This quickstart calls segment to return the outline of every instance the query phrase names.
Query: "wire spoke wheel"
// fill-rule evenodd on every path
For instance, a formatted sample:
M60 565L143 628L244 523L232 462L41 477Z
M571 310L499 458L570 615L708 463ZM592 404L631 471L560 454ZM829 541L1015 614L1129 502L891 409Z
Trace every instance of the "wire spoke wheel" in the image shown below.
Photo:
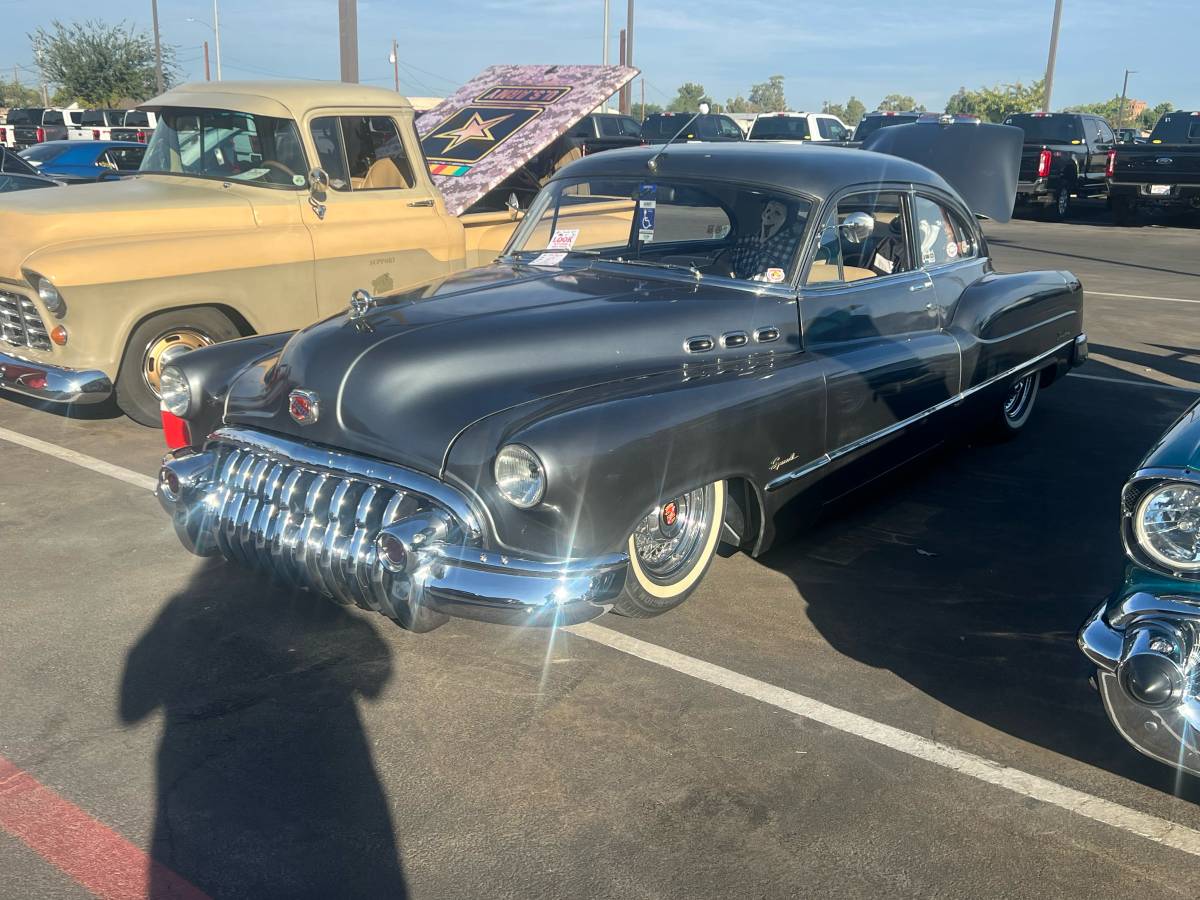
M1018 422L1024 417L1032 400L1034 389L1034 380L1036 376L1032 374L1021 379L1013 384L1005 400L1003 409L1005 417L1013 422Z
M703 547L711 518L712 504L708 488L698 488L665 502L641 521L633 535L633 541L638 560L644 572L656 581L667 583L694 564Z

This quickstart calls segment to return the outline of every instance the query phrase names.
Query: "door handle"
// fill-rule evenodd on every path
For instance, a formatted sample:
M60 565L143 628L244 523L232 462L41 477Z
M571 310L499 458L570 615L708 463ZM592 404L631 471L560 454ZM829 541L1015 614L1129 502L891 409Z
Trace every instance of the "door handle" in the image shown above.
M931 285L931 282L927 281L911 284L909 284L909 292L917 292L928 289Z
M428 207L434 207L434 200L431 198L421 200L417 200L408 202L407 206L411 208Z

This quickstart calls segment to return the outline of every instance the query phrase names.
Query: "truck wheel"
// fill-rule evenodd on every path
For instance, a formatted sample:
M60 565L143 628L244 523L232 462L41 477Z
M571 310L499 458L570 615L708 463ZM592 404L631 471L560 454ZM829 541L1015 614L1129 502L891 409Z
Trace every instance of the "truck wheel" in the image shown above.
M160 424L158 383L162 368L172 360L189 351L239 337L240 333L227 316L212 307L193 307L150 316L136 328L127 343L116 383L116 402L124 413L141 424L154 427Z
M1071 204L1071 185L1065 182L1058 184L1051 202L1045 209L1044 213L1046 220L1062 222L1067 217Z
M1024 427L1031 416L1037 396L1041 377L1040 372L1033 372L1014 382L1007 393L997 414L993 417L990 430L994 436L1003 439L1010 438Z
M665 501L641 521L628 540L629 568L624 587L612 610L623 616L646 618L659 615L682 604L701 582L715 556L725 515L727 491L725 481L717 481Z
M1127 227L1135 224L1136 216L1136 210L1130 198L1120 197L1111 198L1111 206L1114 224L1120 227Z

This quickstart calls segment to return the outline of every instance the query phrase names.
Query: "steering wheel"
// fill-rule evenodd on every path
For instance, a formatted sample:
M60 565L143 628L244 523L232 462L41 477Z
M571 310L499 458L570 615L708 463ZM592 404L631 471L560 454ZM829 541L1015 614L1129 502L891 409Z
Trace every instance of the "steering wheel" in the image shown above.
M291 180L295 178L298 174L282 163L272 159L265 159L260 162L260 166L277 169L283 173Z

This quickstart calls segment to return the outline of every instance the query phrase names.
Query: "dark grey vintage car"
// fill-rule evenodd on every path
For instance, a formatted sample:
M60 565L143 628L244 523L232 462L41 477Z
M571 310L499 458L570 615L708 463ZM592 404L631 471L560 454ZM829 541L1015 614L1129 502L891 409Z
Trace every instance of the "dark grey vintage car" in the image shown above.
M931 124L884 129L887 150L944 165L949 181L907 158L853 149L743 143L621 150L585 158L557 174L532 204L502 258L420 290L376 299L358 291L348 311L292 334L249 338L190 353L163 373L164 422L172 451L160 473L159 496L186 547L199 554L216 554L423 630L453 615L510 623L575 623L607 612L649 617L675 607L696 588L720 548L761 554L771 545L784 507L817 507L971 425L1011 434L1026 424L1038 393L1086 357L1080 281L1065 271L996 274L974 213L1007 219L1012 210L1021 135L1006 127L944 128Z

